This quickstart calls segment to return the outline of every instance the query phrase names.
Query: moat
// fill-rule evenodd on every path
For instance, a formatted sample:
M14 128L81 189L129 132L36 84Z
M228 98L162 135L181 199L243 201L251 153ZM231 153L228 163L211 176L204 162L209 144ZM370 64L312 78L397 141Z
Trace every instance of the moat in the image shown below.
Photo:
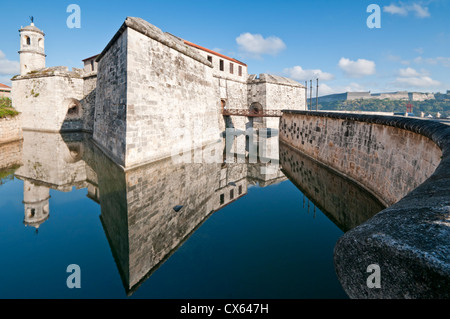
M384 208L374 197L354 184L286 146L280 145L280 165L261 164L174 164L171 159L163 160L129 171L124 172L91 143L89 134L59 134L24 132L24 141L1 146L1 156L16 156L18 162L0 171L0 246L2 253L0 298L188 298L299 299L322 298L348 298L335 273L333 254L336 243L345 232L361 224ZM81 268L81 289L69 289L65 283L69 275L65 270L74 263Z

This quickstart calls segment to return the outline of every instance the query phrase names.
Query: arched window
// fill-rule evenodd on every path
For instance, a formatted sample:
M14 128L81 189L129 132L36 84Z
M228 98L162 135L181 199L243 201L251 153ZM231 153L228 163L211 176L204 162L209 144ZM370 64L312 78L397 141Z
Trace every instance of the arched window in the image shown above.
M24 41L25 39L24 43L27 45L31 45L31 38L27 36L25 36Z
M41 37L38 41L38 46L41 48L43 48L43 40Z

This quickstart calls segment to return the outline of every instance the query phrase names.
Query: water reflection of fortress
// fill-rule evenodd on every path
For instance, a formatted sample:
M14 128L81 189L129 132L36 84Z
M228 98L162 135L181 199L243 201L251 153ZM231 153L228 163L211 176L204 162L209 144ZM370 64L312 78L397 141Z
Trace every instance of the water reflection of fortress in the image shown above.
M21 162L23 165L14 174L24 182L24 225L38 228L49 219L51 211L49 203L51 189L69 193L74 188L88 190L88 197L101 205L101 221L113 253L126 290L130 292L144 280L182 244L210 215L247 194L249 185L258 184L263 187L286 180L277 165L271 174L261 174L261 166L268 166L272 164L174 164L170 158L131 170L125 171L110 160L89 141L83 133L60 134L32 132L24 132L23 150ZM174 208L182 205L181 210Z
M87 189L89 198L101 205L101 221L127 293L131 294L212 214L247 194L250 185L268 186L287 180L278 165L262 164L174 164L170 158L131 170L125 171L109 159L91 143L86 134L80 133L60 134L37 132L24 132L23 150L21 141L15 148L10 145L1 146L3 154L11 153L11 164L20 166L14 175L24 182L24 225L39 228L44 222L51 222L50 189L69 193L73 188ZM309 159L281 145L280 152L283 171L340 229L346 230L360 224L383 208L372 196L361 191L350 182L337 176ZM262 165L270 169L273 174L262 174ZM355 198L365 206L355 205ZM175 206L182 206L180 211ZM336 196L329 197L330 192Z

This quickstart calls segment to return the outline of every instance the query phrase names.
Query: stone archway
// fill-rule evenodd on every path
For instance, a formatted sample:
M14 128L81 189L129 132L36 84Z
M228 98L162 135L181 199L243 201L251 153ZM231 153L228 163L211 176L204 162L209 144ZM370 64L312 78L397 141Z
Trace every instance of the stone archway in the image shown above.
M64 103L66 104L67 110L66 119L73 120L81 119L82 117L82 110L81 103L77 100L72 98L70 99L66 99Z
M256 102L255 102L250 105L249 111L254 114L262 114L263 112L263 108L261 104L262 103Z
M254 102L250 105L249 112L254 116L250 118L250 122L253 128L258 128L264 125L264 119L263 117L254 117L256 115L261 114L261 116L262 116L263 112L263 106L258 102Z

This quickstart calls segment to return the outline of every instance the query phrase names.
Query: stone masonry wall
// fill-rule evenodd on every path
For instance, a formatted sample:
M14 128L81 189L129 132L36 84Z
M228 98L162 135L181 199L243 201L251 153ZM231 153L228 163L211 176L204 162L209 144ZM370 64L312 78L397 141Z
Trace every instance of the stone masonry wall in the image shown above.
M336 244L334 256L336 273L344 289L351 298L418 299L448 299L450 295L450 227L450 127L441 123L411 118L319 112L303 112L287 111L282 119L281 137L283 141L327 165L351 176L392 205L361 225L346 233ZM381 287L372 290L367 283L368 275L367 270L370 265L377 265L381 273Z
M126 141L127 145L125 163L127 167L156 160L171 155L174 150L182 150L188 144L200 146L220 139L219 126L219 101L214 94L213 85L212 68L205 63L201 62L158 41L130 28L128 32L127 124Z
M83 78L84 82L83 89L83 94L84 98L81 102L83 109L83 130L87 132L93 132L94 127L95 113L96 92L97 78L96 74L91 76Z
M0 118L0 145L6 143L23 139L22 126L22 119L21 115L13 117Z
M327 116L306 113L286 112L282 119L280 137L282 141L300 150L310 156L335 169L363 185L385 203L391 206L421 184L433 174L440 162L442 153L437 145L424 136L400 128L339 118L331 119Z
M36 130L58 132L66 129L82 129L81 120L73 124L74 120L67 121L66 117L70 106L70 99L74 99L80 101L83 97L83 79L67 74L55 74L42 72L14 79L12 83L13 88L12 93L13 106L23 114L22 120L24 130Z
M111 47L105 54L99 62L98 67L96 95L95 116L93 139L104 149L107 154L120 164L125 165L124 161L126 149L126 119L127 87L127 40L128 34L126 29Z

